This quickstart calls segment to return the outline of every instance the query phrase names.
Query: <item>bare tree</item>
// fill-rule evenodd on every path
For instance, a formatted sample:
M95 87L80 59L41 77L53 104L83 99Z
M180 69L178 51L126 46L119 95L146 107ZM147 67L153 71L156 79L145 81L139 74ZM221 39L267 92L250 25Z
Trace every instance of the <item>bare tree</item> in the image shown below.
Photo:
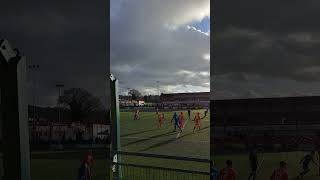
M65 90L63 96L61 96L58 100L59 103L63 104L69 108L71 112L71 118L73 122L77 121L81 121L87 116L91 113L103 110L103 106L99 99L88 92L87 90L79 88L70 88L72 89Z
M141 94L138 90L134 89L131 89L128 94L132 96L132 100L137 100L140 96L141 98Z

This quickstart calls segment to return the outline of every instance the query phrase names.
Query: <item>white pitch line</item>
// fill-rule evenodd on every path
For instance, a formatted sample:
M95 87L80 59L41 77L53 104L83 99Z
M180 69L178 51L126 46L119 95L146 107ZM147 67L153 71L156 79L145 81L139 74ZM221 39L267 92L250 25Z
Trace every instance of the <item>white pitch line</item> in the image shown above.
M176 139L180 137L180 133L182 132L179 132L176 137Z

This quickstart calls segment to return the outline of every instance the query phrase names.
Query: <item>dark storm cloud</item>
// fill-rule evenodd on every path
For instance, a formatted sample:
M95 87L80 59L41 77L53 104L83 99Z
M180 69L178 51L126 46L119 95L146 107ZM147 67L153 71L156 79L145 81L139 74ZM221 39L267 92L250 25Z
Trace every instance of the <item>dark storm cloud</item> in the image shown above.
M315 32L320 29L320 25L314 21L320 17L318 9L320 6L320 2L316 0L308 0L304 1L294 0L284 0L280 1L274 0L265 0L261 1L249 0L238 1L232 0L226 0L222 1L216 1L212 4L214 9L212 13L215 17L216 31L219 31L230 25L246 29L254 29L260 31L264 31L276 33L300 32L302 31Z
M210 60L206 60L202 57L209 52L209 34L202 33L193 28L188 28L188 25L200 21L209 14L209 0L203 0L195 1L191 0L181 1L162 0L152 1L147 0L129 1L119 1L115 0L111 2L112 13L111 26L111 69L122 82L122 89L133 88L137 89L145 94L152 94L157 93L157 82L158 80L161 92L202 91L208 91Z
M212 14L214 15L213 39L214 43L211 84L214 91L218 91L213 98L226 98L231 97L236 98L281 96L304 95L319 95L317 86L320 79L320 63L319 59L320 51L320 25L316 21L320 16L318 9L320 6L320 2L311 0L305 1L259 1L247 0L243 1L228 0L224 1L214 1ZM255 76L260 78L253 80L244 77Z
M57 95L56 83L64 83L66 88L77 87L85 88L100 98L105 104L106 98L106 77L109 70L107 48L107 35L109 31L107 22L107 2L78 0L64 1L61 0L57 1L23 1L15 2L11 1L1 3L1 15L0 34L1 38L6 38L15 47L19 48L22 53L26 55L29 64L40 64L40 69L34 74L39 84L38 92L40 104L46 104L51 105L55 103L55 98ZM28 89L32 91L35 89Z

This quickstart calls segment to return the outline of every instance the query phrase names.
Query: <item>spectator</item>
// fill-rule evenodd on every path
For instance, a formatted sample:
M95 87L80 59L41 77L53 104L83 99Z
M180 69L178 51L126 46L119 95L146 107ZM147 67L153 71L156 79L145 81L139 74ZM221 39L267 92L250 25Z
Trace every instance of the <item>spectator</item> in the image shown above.
M231 160L227 160L226 163L226 167L224 168L220 171L220 175L219 176L220 180L236 180L236 173L232 166L232 162Z
M76 180L91 180L92 174L91 168L93 164L93 158L91 153L87 153L84 158L79 169L78 175L78 179Z
M211 161L211 169L212 167L211 172L211 176L212 180L218 180L219 176L219 172L217 168L215 168L215 166L214 161Z
M283 161L281 161L280 164L280 168L277 169L273 171L273 173L271 177L270 176L270 180L288 180L288 176L287 167L286 163Z

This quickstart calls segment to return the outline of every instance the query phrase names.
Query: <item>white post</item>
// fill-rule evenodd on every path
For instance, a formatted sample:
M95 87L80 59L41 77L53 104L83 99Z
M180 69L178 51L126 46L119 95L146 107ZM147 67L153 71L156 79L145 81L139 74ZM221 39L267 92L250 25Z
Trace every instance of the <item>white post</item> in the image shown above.
M28 108L26 96L28 96L26 92L26 59L19 54L18 50L12 49L7 40L0 40L0 52L1 94L1 109L2 135L2 140L3 144L2 148L3 154L3 173L5 179L30 180L30 162L29 141Z

